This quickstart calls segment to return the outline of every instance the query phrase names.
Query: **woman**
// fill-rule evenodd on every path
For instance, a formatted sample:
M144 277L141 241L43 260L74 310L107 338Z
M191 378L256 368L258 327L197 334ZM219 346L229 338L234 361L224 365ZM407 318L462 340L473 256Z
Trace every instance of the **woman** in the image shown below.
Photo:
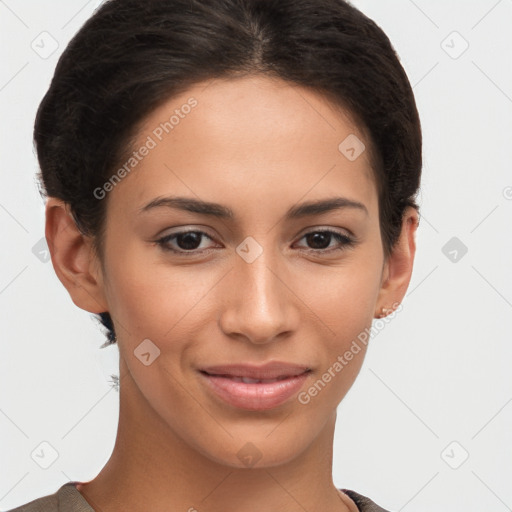
M105 3L79 31L60 58L53 81L38 110L34 135L46 195L46 235L55 272L79 308L98 314L120 352L120 414L115 448L105 468L90 482L68 482L54 493L13 510L22 511L291 511L386 511L367 497L332 484L332 456L336 409L358 375L366 351L368 326L399 308L412 275L419 210L415 202L421 175L421 130L411 86L387 37L376 24L343 0L112 0Z

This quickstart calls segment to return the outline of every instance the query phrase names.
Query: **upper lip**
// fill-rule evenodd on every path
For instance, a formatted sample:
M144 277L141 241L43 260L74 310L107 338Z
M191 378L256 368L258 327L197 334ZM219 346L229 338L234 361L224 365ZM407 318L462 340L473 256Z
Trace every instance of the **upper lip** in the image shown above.
M254 379L273 379L283 377L288 377L300 375L310 370L310 368L306 366L293 364L284 362L274 361L263 365L245 364L231 364L212 366L201 368L201 371L213 375L225 375L235 377L242 377Z

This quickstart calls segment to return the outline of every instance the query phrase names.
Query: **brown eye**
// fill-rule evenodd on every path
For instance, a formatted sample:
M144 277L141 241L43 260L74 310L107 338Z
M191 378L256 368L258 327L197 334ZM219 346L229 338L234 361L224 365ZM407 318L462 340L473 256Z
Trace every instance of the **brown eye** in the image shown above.
M302 238L306 240L307 244L306 248L316 252L331 252L331 250L342 250L355 244L355 241L349 237L336 231L328 230L320 230L307 233ZM338 243L338 245L330 246L333 241Z
M163 237L155 242L165 250L177 253L186 254L195 254L200 253L209 248L201 247L203 240L205 239L214 240L208 235L201 231L194 231L184 231L170 234Z

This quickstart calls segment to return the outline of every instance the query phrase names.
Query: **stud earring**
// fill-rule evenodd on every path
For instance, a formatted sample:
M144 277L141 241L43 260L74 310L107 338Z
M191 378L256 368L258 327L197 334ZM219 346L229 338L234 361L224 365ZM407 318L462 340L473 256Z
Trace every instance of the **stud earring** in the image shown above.
M378 318L382 318L388 315L388 313L393 311L392 309L388 309L383 307L381 308L381 312L378 316Z

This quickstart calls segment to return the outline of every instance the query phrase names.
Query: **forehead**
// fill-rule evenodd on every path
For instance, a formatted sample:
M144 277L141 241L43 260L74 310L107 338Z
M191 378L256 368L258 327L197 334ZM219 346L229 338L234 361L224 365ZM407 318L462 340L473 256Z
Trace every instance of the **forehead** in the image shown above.
M203 198L241 199L262 202L266 197L273 204L278 200L293 204L301 199L315 199L335 192L365 203L370 211L376 206L376 190L369 158L369 141L347 112L331 103L318 93L282 80L259 76L233 79L216 79L196 84L185 92L168 100L145 119L133 149L149 148L132 158L129 174L113 192L117 199L130 203L133 209L166 192L183 192Z

